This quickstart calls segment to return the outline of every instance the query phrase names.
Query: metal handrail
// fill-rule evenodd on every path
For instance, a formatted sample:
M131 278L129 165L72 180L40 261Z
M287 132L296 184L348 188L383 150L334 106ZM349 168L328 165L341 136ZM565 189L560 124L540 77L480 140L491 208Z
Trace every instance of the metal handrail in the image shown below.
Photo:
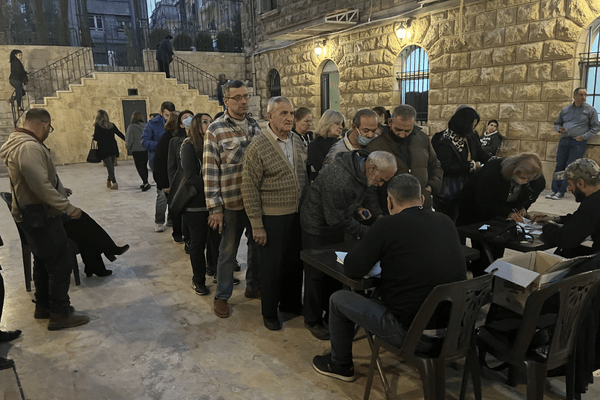
M37 71L28 74L28 82L26 86L26 95L23 96L21 108L26 111L34 104L43 101L44 97L49 97L55 95L58 90L67 90L69 85L80 81L82 78L91 76L94 71L94 66L92 49L87 47L78 50L60 59ZM14 126L16 127L21 116L13 100L11 104Z

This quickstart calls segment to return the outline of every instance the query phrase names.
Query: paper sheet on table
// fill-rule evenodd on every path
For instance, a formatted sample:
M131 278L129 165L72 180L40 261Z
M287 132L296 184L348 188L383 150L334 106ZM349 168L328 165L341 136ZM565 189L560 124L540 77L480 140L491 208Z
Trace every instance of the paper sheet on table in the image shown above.
M365 276L366 277L379 277L381 273L381 268L379 260L373 267ZM343 265L347 252L338 252L336 251L337 258L337 262L338 262Z
M524 288L528 287L540 274L534 271L529 270L498 259L491 264L484 272L493 273L494 275L516 284Z

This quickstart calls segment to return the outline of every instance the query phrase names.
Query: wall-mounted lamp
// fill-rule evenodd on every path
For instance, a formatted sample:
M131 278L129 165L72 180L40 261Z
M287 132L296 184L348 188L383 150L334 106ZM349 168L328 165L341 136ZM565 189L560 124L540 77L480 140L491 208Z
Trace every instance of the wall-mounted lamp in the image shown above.
M411 34L409 30L411 23L411 19L409 19L405 21L402 21L396 24L395 31L398 38L399 39L410 38Z
M321 55L321 54L325 55L326 53L326 40L321 41L323 42L318 42L314 50L316 55Z

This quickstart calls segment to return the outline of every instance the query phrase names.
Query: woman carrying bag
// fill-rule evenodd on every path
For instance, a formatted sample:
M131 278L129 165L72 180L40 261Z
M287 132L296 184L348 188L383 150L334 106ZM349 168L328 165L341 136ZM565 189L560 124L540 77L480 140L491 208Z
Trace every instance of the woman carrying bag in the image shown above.
M114 169L115 160L119 155L118 147L115 138L115 134L125 141L125 137L114 124L110 122L107 112L103 110L98 110L95 120L94 125L95 128L93 138L97 143L99 156L104 162L106 166L108 174L107 183L107 187L114 190L118 190L118 185L115 178Z

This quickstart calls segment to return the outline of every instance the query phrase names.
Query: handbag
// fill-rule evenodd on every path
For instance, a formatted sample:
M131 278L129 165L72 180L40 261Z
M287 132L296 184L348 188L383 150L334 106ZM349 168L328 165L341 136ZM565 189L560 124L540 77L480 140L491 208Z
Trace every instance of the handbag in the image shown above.
M489 227L484 235L484 239L489 242L502 244L507 242L510 240L515 240L518 238L517 223L513 220L500 217L495 217L492 221L488 222Z
M86 161L89 163L99 163L103 160L100 157L99 151L97 147L97 143L93 140L92 139L91 146Z
M444 200L454 200L462 190L466 184L468 180L468 176L464 175L450 175L448 176L444 176L442 181L442 185L437 195L440 198Z

